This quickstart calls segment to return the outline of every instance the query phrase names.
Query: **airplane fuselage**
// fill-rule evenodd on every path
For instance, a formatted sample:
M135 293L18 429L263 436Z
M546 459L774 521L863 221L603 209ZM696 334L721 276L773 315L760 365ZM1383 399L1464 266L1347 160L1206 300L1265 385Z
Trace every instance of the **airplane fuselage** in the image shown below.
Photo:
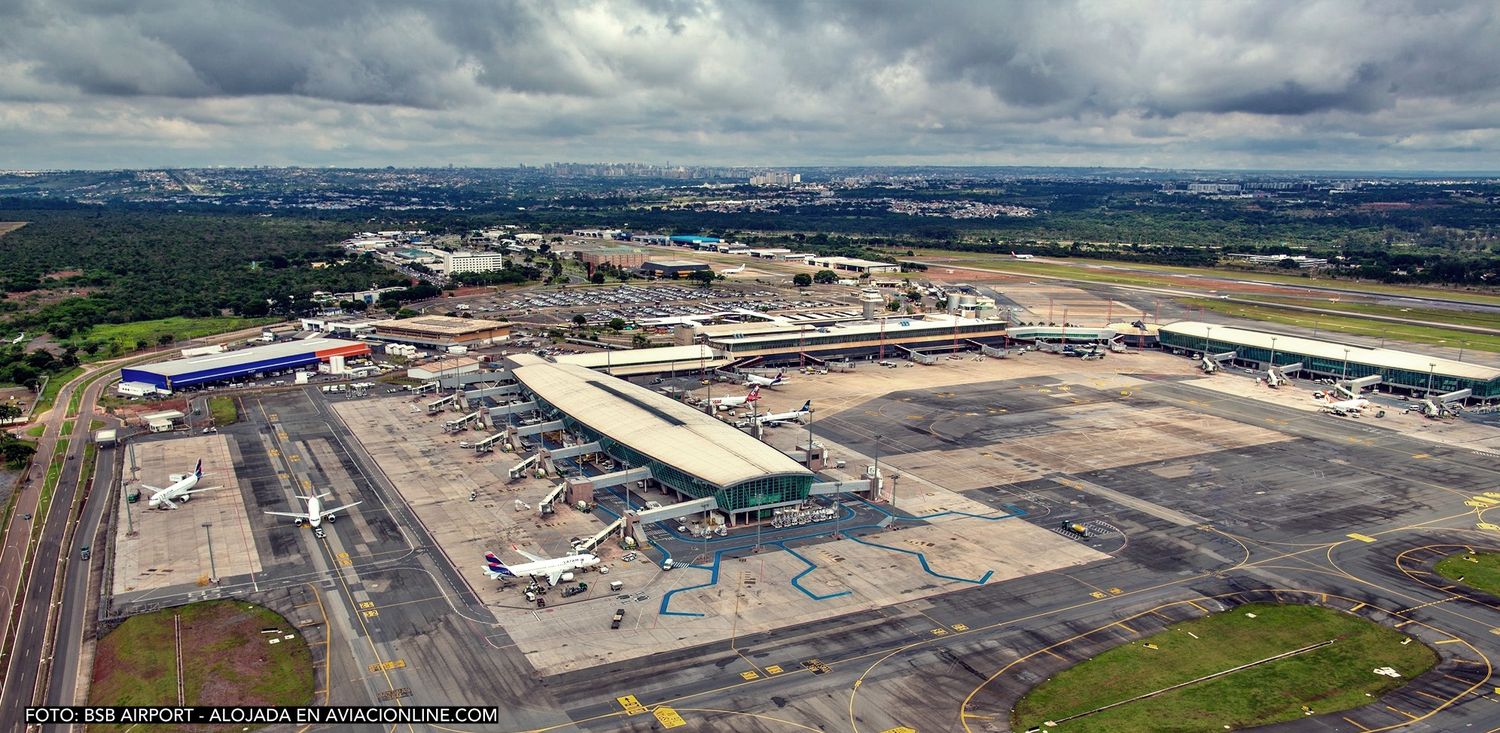
M158 493L154 494L148 501L148 508L159 508L164 500L173 501L187 501L192 497L186 493L192 490L198 484L200 477L194 474L188 474L184 476L171 476L175 479L175 483Z

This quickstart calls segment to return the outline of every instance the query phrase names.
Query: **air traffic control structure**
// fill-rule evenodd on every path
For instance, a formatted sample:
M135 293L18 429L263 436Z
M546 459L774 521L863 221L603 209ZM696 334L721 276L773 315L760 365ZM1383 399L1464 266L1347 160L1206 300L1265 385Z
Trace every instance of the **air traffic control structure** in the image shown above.
M1472 363L1400 350L1371 347L1194 321L1182 321L1159 327L1158 338L1161 347L1193 354L1204 354L1215 360L1222 356L1241 366L1267 370L1273 366L1282 371L1300 371L1303 375L1352 381L1377 375L1380 389L1423 397L1451 397L1448 401L1463 399L1482 405L1500 401L1500 369ZM1465 397L1450 396L1469 389ZM1293 364L1300 368L1294 370L1286 366Z

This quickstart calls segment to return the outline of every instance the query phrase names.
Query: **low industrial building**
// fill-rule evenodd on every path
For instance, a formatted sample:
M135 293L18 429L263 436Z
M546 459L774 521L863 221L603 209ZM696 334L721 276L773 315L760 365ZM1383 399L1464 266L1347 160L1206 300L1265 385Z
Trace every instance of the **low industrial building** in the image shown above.
M452 357L425 364L411 367L408 371L408 376L413 379L424 380L431 380L447 376L453 376L478 372L481 367L481 362L473 357Z
M366 343L326 338L314 338L286 342L121 369L121 392L127 394L126 387L141 389L133 385L147 385L160 394L220 382L285 371L329 361L368 355L372 352Z
M504 342L509 338L511 324L507 322L433 315L425 315L411 318L377 321L370 325L374 327L373 337L378 340L424 347L445 349L455 345L482 347Z
M659 260L655 261L646 261L641 267L641 271L648 276L667 278L677 278L689 275L694 272L705 271L711 271L711 266L705 263L683 260Z
M1235 352L1231 363L1258 369L1301 363L1300 375L1351 380L1376 375L1382 377L1377 389L1424 396L1446 394L1465 389L1472 390L1468 401L1488 404L1500 397L1500 370L1478 364L1399 350L1372 347L1195 321L1183 321L1161 326L1157 332L1161 347L1185 352L1209 354Z
M718 510L727 512L732 520L751 511L805 501L814 485L814 473L781 451L694 408L637 385L577 365L546 362L536 359L519 359L511 373L528 400L534 402L544 419L555 422L627 467L648 470L650 479L686 500L712 498Z
M864 274L889 273L895 273L900 271L900 265L864 259L833 256L815 256L807 259L806 264L825 268L838 272L852 272Z

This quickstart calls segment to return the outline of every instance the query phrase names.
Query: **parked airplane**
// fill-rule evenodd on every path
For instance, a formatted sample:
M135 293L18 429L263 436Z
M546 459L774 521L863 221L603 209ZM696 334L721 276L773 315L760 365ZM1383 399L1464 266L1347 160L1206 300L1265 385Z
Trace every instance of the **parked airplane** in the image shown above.
M143 488L151 490L153 494L148 500L148 507L172 509L179 508L173 500L184 502L189 500L192 494L213 489L219 487L207 487L200 489L195 488L203 476L200 458L192 474L171 474L168 478L172 483L164 489L144 484L140 484Z
M740 267L726 269L719 272L720 275L733 275L741 273L746 269L745 265L738 266Z
M774 377L770 378L752 374L745 374L745 384L758 386L773 387L786 383L784 376L784 370L777 373Z
M1030 254L1018 254L1013 251L1012 250L1011 255L1014 259L1021 260L1029 260L1034 258L1034 255Z
M23 331L9 343L13 345L18 344L24 341L26 337L26 333Z
M305 521L314 528L318 528L324 519L332 523L336 518L336 513L345 510L362 503L362 501L329 509L322 509L321 499L332 495L326 492L313 496L296 496L307 502L307 509L306 513L265 511L264 513L270 515L293 517L295 525L300 527Z
M744 405L748 403L756 401L759 397L759 385L755 385L745 396L734 397L714 398L709 400L710 405L716 409L723 410Z
M757 424L768 426L778 425L785 422L792 421L799 421L811 412L810 400L805 402L803 406L796 411L783 413L772 413L758 416L754 419Z
M494 552L486 552L485 557L488 566L484 574L491 579L521 578L526 577L537 578L546 577L550 585L556 585L564 573L600 565L600 558L590 553L581 553L553 559L546 559L512 547L517 553L527 558L529 562L507 566Z
M1335 401L1331 395L1326 398L1327 402L1323 409L1324 411L1343 416L1360 413L1371 404L1368 399L1357 397L1347 400Z

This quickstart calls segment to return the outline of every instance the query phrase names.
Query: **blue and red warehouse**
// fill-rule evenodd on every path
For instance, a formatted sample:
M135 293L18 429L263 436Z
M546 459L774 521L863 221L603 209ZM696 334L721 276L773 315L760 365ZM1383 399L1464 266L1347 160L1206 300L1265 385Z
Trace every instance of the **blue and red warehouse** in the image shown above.
M143 383L164 391L173 391L205 384L313 365L338 357L354 357L368 355L371 351L367 343L334 339L316 338L268 345L121 369L121 383Z

